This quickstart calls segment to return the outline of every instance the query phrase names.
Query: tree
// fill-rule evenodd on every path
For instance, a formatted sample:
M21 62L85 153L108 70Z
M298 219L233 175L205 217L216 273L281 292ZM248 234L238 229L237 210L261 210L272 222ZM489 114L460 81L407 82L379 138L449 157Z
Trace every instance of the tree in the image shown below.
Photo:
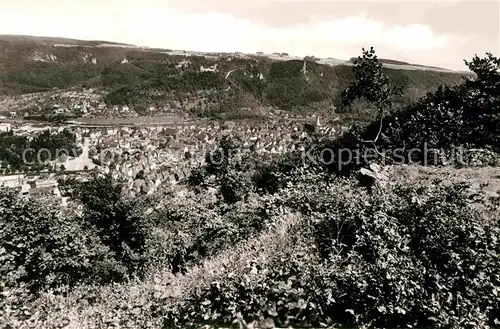
M216 149L208 153L205 158L205 164L193 170L188 179L188 185L196 191L200 191L210 186L217 188L221 199L227 204L232 204L245 198L251 189L250 176L243 174L252 172L246 167L249 162L250 154L243 154L239 151L243 142L239 139L225 135L221 139Z
M315 62L319 60L320 59L314 56L305 56L304 59L304 61L309 62Z
M73 178L59 180L59 185L62 195L81 202L84 208L81 220L94 229L101 240L114 254L114 259L126 266L130 273L139 273L144 260L143 256L145 251L148 231L146 221L138 215L139 205L139 200L127 200L122 195L123 183L112 178L109 174L103 176L93 172L91 179L83 182L77 181Z
M471 131L469 138L479 141L483 144L496 145L500 145L500 134L498 133L500 129L500 58L496 58L490 53L486 53L486 57L482 58L475 55L471 62L463 60L470 70L477 76L473 79L468 77L462 87L462 92L465 92L464 98L467 104L464 115Z
M71 216L58 216L56 200L46 200L42 202L34 198L21 198L14 189L0 189L0 248L1 253L0 282L1 287L15 287L25 283L31 294L35 295L42 290L49 289L56 293L65 291L64 285L73 286L82 283L107 283L125 279L123 268L118 262L114 261L109 250L98 237L79 220Z
M400 87L391 86L388 78L382 70L382 64L378 59L372 46L369 51L362 47L362 56L360 56L354 61L353 72L355 79L344 92L342 95L342 101L343 105L349 106L357 99L364 99L368 102L377 107L379 119L379 129L377 134L373 140L363 140L363 142L372 143L377 151L376 144L380 136L383 124L383 119L385 115L385 110L391 107L393 103L394 97L402 95L402 91Z
M144 170L140 170L136 175L135 179L138 180L144 180L145 178L145 174Z

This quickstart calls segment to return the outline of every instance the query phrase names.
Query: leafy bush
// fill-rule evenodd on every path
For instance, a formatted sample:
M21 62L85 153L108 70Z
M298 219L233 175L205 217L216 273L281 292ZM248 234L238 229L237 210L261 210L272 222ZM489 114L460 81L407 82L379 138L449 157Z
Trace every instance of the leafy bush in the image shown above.
M100 176L95 174L90 180L80 182L73 179L63 180L59 182L62 190L62 194L82 203L83 207L82 221L97 233L102 242L113 252L114 259L125 266L131 275L141 273L145 261L144 257L146 246L146 242L150 228L147 222L138 212L141 208L137 202L129 201L122 197L123 185L108 175Z
M193 263L210 254L229 241L230 237L229 232L234 228L224 224L219 213L217 208L210 202L202 198L189 195L192 197L179 200L175 199L163 204L161 209L155 213L153 220L162 232L163 241L159 238L151 241L150 244L158 246L154 248L156 255L151 255L152 259L149 262L169 264L174 273L184 270L188 263Z
M315 272L313 266L318 264L313 263L306 252L298 250L292 250L296 253L287 253L279 254L284 260L275 260L265 267L258 263L250 263L243 275L239 276L229 276L213 282L190 299L190 304L186 303L179 313L169 312L166 318L165 327L171 327L177 325L181 327L196 327L203 323L215 325L256 322L278 324L281 328L296 323L316 323L319 315L313 301L309 300L314 288Z
M264 162L257 164L252 179L255 186L259 193L277 193L281 188L285 187L289 179L298 177L297 176L298 171L305 170L305 165L309 165L307 163L301 164L300 152L293 152L268 162Z
M215 325L231 324L237 322L248 324L252 321L274 323L282 325L293 324L295 318L307 319L312 314L305 300L310 293L317 273L314 269L319 260L310 249L310 245L300 233L300 227L294 221L295 216L285 211L272 211L272 225L267 227L262 234L256 236L208 262L218 264L215 276L210 274L206 280L201 280L180 303L168 308L165 320L165 327L180 326L178 327L198 326L203 323Z
M255 169L255 164L252 160L252 153L246 153L241 151L241 140L224 135L220 140L216 148L208 153L205 158L205 164L193 170L188 180L190 187L199 191L211 187L217 189L220 197L222 201L230 205L243 200L252 192L254 187L252 179L253 170Z
M262 269L257 261L244 275L222 277L211 285L194 291L177 310L167 312L167 326L174 325L203 324L228 325L235 321L271 321L279 326L319 326L323 324L366 325L379 328L400 327L472 328L494 326L498 324L500 280L500 265L498 261L500 228L496 220L482 217L469 205L464 185L424 187L418 186L398 186L370 195L345 180L326 182L316 175L308 177L314 181L301 180L280 191L272 200L273 207L295 209L305 215L295 234L308 241L313 239L302 252L290 247Z
M261 231L267 223L267 217L257 199L251 199L244 202L238 202L228 205L217 202L217 198L209 199L206 194L190 194L185 197L168 201L162 204L161 208L155 214L152 220L157 228L157 235L153 236L149 243L150 249L150 263L157 264L169 264L173 272L185 271L189 265L193 265Z
M498 238L499 226L490 219L477 216L468 205L463 184L446 187L398 187L393 194L368 198L363 196L348 203L339 203L335 212L326 214L326 219L317 226L317 237L320 250L338 258L341 266L332 271L332 280L338 284L339 294L349 291L347 295L337 298L337 307L353 309L356 315L355 320L360 323L371 321L378 326L453 327L477 327L494 324L499 305L497 296L499 287L500 264L497 259L500 248Z
M86 227L75 218L62 216L56 213L55 209L51 209L54 205L47 204L43 205L34 200L19 199L13 191L4 190L0 192L0 274L2 287L10 288L26 286L31 293L33 297L43 290L52 289L64 289L67 285L72 286L79 283L104 283L124 279L127 270L113 259L110 249L106 246Z

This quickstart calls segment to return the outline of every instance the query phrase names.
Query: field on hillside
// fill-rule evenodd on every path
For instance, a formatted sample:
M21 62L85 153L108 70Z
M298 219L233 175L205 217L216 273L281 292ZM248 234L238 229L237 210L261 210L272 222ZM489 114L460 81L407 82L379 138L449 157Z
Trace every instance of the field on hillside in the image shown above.
M470 186L470 194L481 193L485 196L500 197L500 168L496 167L461 168L436 167L416 166L394 166L387 168L388 176L388 180L392 182L397 182L402 181L411 184L415 183L432 184L441 184L453 182L467 182Z

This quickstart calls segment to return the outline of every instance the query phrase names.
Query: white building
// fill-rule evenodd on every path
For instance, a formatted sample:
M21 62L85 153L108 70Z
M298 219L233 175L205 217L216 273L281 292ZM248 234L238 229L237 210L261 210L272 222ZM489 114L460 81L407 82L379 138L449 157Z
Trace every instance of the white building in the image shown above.
M8 132L12 130L11 124L7 123L0 123L0 132Z
M219 64L215 64L215 65L206 68L202 66L200 66L200 72L217 72L217 65Z
M42 188L55 187L58 185L57 180L53 179L43 179L45 180L40 180L36 181L36 187L38 188Z
M10 188L14 188L22 185L24 180L24 175L11 175L7 176L0 176L0 187Z

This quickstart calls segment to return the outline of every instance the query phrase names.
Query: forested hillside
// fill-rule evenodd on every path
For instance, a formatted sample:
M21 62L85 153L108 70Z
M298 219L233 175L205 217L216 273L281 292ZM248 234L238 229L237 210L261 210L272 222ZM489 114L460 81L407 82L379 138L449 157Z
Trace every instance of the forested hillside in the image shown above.
M350 66L345 65L329 66L316 63L313 58L308 57L306 62L302 60L290 60L276 61L263 56L232 54L212 54L204 56L197 56L164 50L142 48L110 43L47 38L0 36L0 94L18 94L47 91L72 87L85 88L91 87L104 89L109 94L105 101L109 105L127 105L141 109L151 106L160 107L171 106L174 101L181 105L189 105L189 110L192 114L213 116L222 113L244 109L253 109L263 106L274 106L284 110L327 109L338 103L338 95L353 79ZM430 91L434 91L441 84L454 85L463 81L460 73L425 70L414 70L386 68L386 72L393 82L403 88L404 95L396 102L401 105L408 104Z

